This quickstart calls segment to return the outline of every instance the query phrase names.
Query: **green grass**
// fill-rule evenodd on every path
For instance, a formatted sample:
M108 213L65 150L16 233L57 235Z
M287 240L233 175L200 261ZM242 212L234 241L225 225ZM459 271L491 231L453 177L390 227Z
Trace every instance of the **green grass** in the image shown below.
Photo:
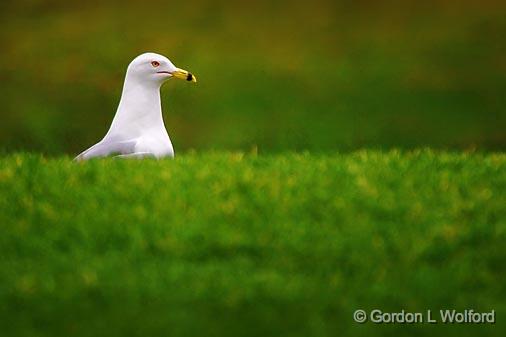
M432 152L424 150L409 152L360 151L349 154L318 155L304 154L257 155L236 153L183 154L174 160L98 160L77 164L66 158L47 159L37 155L14 154L0 157L0 335L7 336L397 336L473 336L478 335L503 336L506 331L506 154ZM358 308L389 311L455 308L498 312L496 325L382 325L353 323L352 312Z

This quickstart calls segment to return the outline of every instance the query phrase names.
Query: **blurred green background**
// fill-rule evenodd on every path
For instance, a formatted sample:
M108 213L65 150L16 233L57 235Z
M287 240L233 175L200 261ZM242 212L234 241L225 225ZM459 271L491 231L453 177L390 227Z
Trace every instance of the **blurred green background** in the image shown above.
M248 150L255 147L264 152L288 150L332 151L371 147L377 148L430 146L440 148L506 150L506 2L502 1L307 1L254 1L249 3L229 1L94 1L1 1L0 60L0 151L41 151L47 154L75 154L99 140L107 131L118 103L125 69L132 58L147 50L167 55L176 65L193 71L199 79L197 87L174 81L164 85L162 92L166 124L177 151L192 149Z

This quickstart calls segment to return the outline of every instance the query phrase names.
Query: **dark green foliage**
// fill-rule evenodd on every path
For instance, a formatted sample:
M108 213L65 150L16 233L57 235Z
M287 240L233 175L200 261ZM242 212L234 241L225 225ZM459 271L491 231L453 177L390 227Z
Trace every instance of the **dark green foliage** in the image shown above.
M159 0L135 1L1 0L0 5L0 47L0 149L44 152L52 154L76 154L96 142L105 134L117 107L125 70L129 62L141 52L154 51L167 55L177 65L194 73L199 81L196 86L174 81L165 85L162 92L166 123L177 150L206 149L248 150L256 144L262 151L275 152L307 150L324 152L368 147L389 148L430 146L440 148L506 150L506 37L506 2L502 0L360 1L295 0L217 1L196 0L174 1Z
M329 155L292 154L265 156L223 153L187 154L172 160L96 160L80 164L67 159L47 159L37 155L11 155L0 158L0 330L2 336L330 336L434 336L503 336L506 330L506 155L498 154L427 152L369 151ZM456 308L498 312L496 325L358 325L351 320L353 311L360 308L390 311Z

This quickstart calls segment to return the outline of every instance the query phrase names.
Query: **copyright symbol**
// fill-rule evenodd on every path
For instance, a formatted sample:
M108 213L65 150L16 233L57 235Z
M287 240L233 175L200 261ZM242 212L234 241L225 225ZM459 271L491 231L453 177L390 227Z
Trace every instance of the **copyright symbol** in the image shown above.
M361 309L354 311L353 317L354 321L358 323L362 323L366 322L367 318L366 312L363 310L359 310Z

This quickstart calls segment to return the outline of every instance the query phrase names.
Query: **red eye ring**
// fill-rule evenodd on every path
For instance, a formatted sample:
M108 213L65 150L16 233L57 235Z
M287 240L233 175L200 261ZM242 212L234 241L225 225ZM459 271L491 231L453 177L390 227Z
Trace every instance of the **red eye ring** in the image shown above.
M157 61L152 61L151 64L154 68L155 66L155 68L160 66L160 63Z

